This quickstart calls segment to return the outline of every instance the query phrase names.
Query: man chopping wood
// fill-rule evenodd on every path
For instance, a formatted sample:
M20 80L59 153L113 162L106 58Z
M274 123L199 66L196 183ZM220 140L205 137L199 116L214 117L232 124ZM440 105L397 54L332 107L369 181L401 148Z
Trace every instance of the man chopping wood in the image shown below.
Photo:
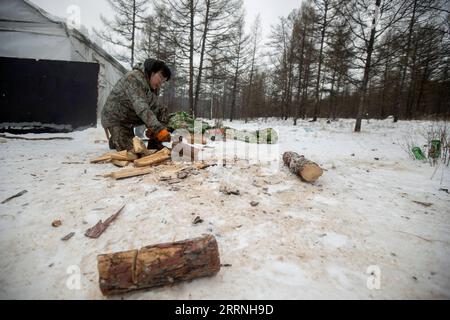
M167 108L158 103L158 97L161 86L171 78L171 71L167 65L162 61L153 59L148 59L143 63L139 63L135 66L119 80L113 88L105 104L101 113L101 123L106 133L109 143L109 147L118 151L133 149L134 127L144 125L147 127L146 135L149 139L149 149L162 149L162 142L170 142L171 138L170 132L167 130L168 114Z

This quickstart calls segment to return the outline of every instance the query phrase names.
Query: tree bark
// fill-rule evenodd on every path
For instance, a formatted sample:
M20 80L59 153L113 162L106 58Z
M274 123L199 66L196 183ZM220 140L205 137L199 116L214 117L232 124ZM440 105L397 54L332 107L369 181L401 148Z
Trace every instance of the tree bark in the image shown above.
M393 118L394 123L398 122L400 114L400 105L404 98L404 88L406 77L406 71L408 67L409 55L410 48L411 44L411 40L415 21L416 8L417 4L417 0L414 0L413 10L412 15L410 22L406 48L404 65L403 67L401 81L396 103L394 105L394 120Z
M323 52L324 42L327 25L328 2L326 0L325 5L324 14L324 18L322 27L321 32L321 38L319 54L318 71L317 75L317 79L315 91L315 99L313 121L316 122L319 115L320 89L321 70L323 57Z
M364 74L363 79L360 90L360 96L358 110L357 114L355 127L354 132L361 132L361 123L366 101L366 96L367 88L369 80L369 76L371 69L371 59L373 51L374 46L376 29L376 25L379 13L380 3L381 5L381 0L376 0L376 12L374 18L373 16L372 25L370 39L368 44L366 61L364 70Z
M307 182L313 182L317 180L321 175L322 177L323 171L321 167L317 164L294 152L286 152L283 156L284 165L288 166L291 172L296 174L303 180Z
M195 11L194 4L194 0L190 0L189 4L190 14L190 28L189 59L189 102L190 112L193 117L197 116L196 115L196 111L194 107L194 87L193 89L194 83L194 27L195 29L194 20Z
M194 103L194 110L197 110L201 84L202 78L203 66L205 50L207 38L209 23L209 22L210 0L206 0L206 11L205 16L204 29L202 39L202 43L200 57L200 63L199 67L197 80L196 85Z
M216 275L220 270L220 260L217 242L213 235L208 235L204 237L171 243L153 245L145 247L139 250L134 250L109 254L103 254L98 256L99 285L101 292L105 295L111 295L124 293L137 290L170 285L183 281L191 280L196 278Z

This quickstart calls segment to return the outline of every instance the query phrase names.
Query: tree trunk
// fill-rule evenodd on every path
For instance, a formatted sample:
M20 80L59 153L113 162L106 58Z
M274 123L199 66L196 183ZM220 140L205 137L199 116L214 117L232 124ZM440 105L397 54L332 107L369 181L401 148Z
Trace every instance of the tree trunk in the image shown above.
M98 262L99 282L100 289L104 295L111 295L125 293L130 291L163 286L170 285L183 281L191 280L196 278L216 275L220 270L220 260L217 242L213 235L208 235L204 237L171 243L153 245L145 247L139 250L134 250L109 254L102 254L97 257Z
M315 99L314 110L313 121L317 121L317 120L319 113L319 106L320 98L319 94L320 90L320 81L321 71L323 56L323 51L324 41L327 24L328 2L325 2L324 14L323 27L322 25L321 35L321 39L319 55L318 72L317 76L317 80L315 92Z
M134 59L135 41L136 22L136 0L133 0L133 11L132 26L132 30L131 49L131 68L133 68L134 64Z
M195 29L194 20L194 0L190 0L189 7L190 5L190 41L189 48L190 46L189 57L189 102L190 112L193 117L197 116L196 115L196 111L194 108L194 96L193 92L194 72L194 27Z
M296 174L303 180L307 182L313 182L317 180L323 174L323 170L317 164L294 152L286 152L283 156L284 165L288 166L291 172Z
M405 56L405 62L402 73L401 81L396 103L394 105L394 123L395 123L399 120L400 110L400 105L402 101L403 97L404 86L406 77L406 71L408 66L409 54L411 43L411 41L413 30L415 19L417 0L414 0L413 10L411 19L409 27L409 31L408 35L406 51Z
M363 80L360 91L360 98L357 115L355 127L355 132L361 132L361 125L365 104L367 87L369 80L369 76L371 69L371 58L373 50L376 30L376 23L378 18L380 5L382 0L376 0L376 12L374 18L373 16L371 34L367 50L367 56L364 71L364 75Z
M328 119L331 119L332 115L333 106L334 92L334 87L336 74L336 70L334 70L333 73L331 84L330 95L329 100L330 98L328 114Z
M194 106L194 110L197 110L200 91L202 77L204 56L206 43L209 24L209 22L210 0L206 0L206 7L204 31L203 30L202 43L200 57L200 63L199 67L197 80L196 84L195 95Z

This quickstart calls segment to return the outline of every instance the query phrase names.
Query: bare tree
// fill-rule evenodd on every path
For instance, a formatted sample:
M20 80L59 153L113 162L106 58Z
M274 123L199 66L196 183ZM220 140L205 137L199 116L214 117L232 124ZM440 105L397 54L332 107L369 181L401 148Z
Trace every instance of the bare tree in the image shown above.
M105 30L101 31L93 30L99 38L106 42L119 47L125 49L125 53L117 53L116 56L119 60L130 64L131 68L134 65L135 57L137 31L140 30L144 20L147 3L145 0L108 0L108 2L114 11L115 13L114 19L110 21L103 16L99 17L105 26Z
M231 49L229 58L231 66L232 74L232 83L230 115L230 121L235 120L236 105L238 92L240 91L240 84L239 82L245 69L247 65L248 59L248 45L249 37L245 34L244 25L244 15L245 14L241 13L237 22L232 39L233 48Z

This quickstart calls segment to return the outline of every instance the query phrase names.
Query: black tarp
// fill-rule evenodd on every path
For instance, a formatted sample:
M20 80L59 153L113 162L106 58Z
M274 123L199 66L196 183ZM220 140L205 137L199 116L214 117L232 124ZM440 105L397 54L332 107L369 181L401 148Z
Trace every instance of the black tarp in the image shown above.
M95 63L8 58L0 57L0 131L16 133L21 131L34 132L64 132L96 125L97 118L98 81L99 65Z

